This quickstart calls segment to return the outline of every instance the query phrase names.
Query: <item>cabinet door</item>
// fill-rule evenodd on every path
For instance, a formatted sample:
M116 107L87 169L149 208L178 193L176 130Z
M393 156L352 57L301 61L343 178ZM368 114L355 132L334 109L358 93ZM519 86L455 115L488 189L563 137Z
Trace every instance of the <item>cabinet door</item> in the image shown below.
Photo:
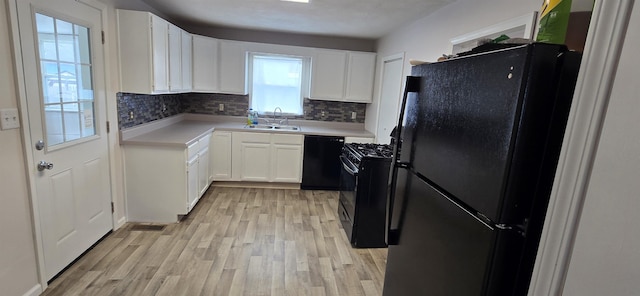
M375 70L376 54L372 53L365 53L349 52L347 83L346 81L345 101L369 103L372 102L374 76Z
M245 46L242 42L226 41L220 41L220 58L219 63L220 69L219 73L220 85L220 91L224 93L239 94L246 94L245 86L246 58L246 50Z
M210 153L211 159L211 169L210 167L211 175L211 180L230 180L232 177L232 161L231 163L232 155L232 136L231 132L215 131L212 136Z
M276 182L299 183L301 182L302 173L302 156L303 154L302 145L288 144L275 144L270 148L272 149L271 156L271 181Z
M344 94L347 55L345 51L332 51L320 50L315 55L312 61L311 92L311 99L330 100L343 100Z
M168 60L168 22L157 16L151 14L152 32L152 43L153 91L156 92L165 92L169 91ZM140 36L140 38L144 38L144 36Z
M200 191L198 187L198 156L196 155L187 161L187 167L187 212L191 210L198 200L200 195Z
M270 144L268 143L242 142L240 148L240 180L245 181L267 182L270 178L269 162L270 154Z
M198 186L199 190L198 199L205 193L208 188L210 183L209 180L210 173L209 175L209 146L207 142L203 147L198 154ZM205 141L209 141L208 137Z
M182 37L180 28L172 24L168 24L169 28L169 36L168 40L169 50L169 87L170 91L179 91L183 89L182 80L182 58L181 54L182 46Z
M193 40L193 91L211 92L215 92L219 91L218 74L219 68L218 64L219 54L218 52L219 44L218 40L213 38L194 35Z
M232 132L232 147L234 152L232 154L232 166L233 180L267 182L269 178L270 143L271 135L267 133L241 132Z
M181 29L181 58L182 90L185 91L191 91L192 87L192 34L189 33Z

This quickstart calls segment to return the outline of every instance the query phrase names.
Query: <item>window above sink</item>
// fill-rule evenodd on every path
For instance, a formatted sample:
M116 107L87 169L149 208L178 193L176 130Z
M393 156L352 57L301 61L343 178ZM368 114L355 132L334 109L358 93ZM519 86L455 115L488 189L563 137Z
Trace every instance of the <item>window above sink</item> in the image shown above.
M308 97L309 92L310 72L310 57L295 56L261 53L249 53L249 63L248 83L250 96L250 105L253 110L257 110L262 115L272 115L277 106L281 108L283 116L292 115L303 115L303 101L304 97Z

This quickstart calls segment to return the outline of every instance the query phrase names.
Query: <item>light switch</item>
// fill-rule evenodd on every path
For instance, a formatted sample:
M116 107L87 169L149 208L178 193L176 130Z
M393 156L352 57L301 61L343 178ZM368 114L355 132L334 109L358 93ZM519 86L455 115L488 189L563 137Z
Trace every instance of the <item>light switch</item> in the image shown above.
M18 109L14 108L10 108L6 109L0 109L0 127L2 130L15 129L19 128L20 126L19 120Z
M224 111L224 105L225 104L221 103L219 105L219 111L222 112Z
M357 112L353 111L355 112L352 112L351 116L352 120L355 120L357 117Z

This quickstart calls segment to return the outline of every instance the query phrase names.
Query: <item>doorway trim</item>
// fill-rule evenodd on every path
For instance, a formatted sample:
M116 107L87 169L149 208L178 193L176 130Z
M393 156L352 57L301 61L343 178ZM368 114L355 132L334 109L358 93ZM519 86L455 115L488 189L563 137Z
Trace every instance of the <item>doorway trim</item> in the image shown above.
M40 224L40 211L36 195L36 182L31 173L31 168L35 167L36 163L31 148L33 145L30 134L31 126L28 119L26 89L26 77L22 61L23 60L18 21L18 14L16 2L21 0L7 0L8 6L8 12L14 64L15 78L18 110L19 109L23 150L25 158L26 175L28 196L31 209L31 220L33 232L33 238L35 245L34 251L36 259L39 285L31 289L28 293L36 295L44 291L47 287L47 277L44 265L44 249L42 237L42 230ZM96 0L75 0L78 2L87 5L100 11L102 31L105 33L105 41L103 44L105 99L107 118L110 119L110 112L108 95L111 88L110 81L110 66L108 55L107 38L108 34L108 21L107 6ZM111 197L112 202L114 201L115 183L113 178L114 174L114 152L110 145L114 133L107 133L107 140L108 143L107 150L109 162ZM112 229L116 229L117 224L115 213L112 213Z
M397 103L399 111L401 100L400 102L402 91L404 87L405 56L405 52L401 52L399 53L393 54L382 57L380 64L380 67L377 91L377 101L375 123L375 137L374 141L377 143L379 139L377 132L380 124L380 110L382 103L382 90L384 75L385 67L385 63L390 61L397 60L401 60L402 68L402 75L398 78L401 82L400 91L398 94L398 99ZM396 120L397 123L397 117Z
M595 3L576 87L552 191L528 295L562 295L566 276L572 255L575 238L580 222L581 214L587 191L614 80L633 4L633 1L622 0L594 1Z

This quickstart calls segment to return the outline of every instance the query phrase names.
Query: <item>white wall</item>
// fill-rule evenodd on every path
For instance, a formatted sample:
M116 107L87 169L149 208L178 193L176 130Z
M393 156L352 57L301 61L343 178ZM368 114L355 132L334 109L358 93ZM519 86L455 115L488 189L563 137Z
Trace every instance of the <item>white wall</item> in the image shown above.
M1 204L0 209L0 295L22 295L33 288L38 284L35 250L25 168L21 132L20 128L11 130L0 131L0 200ZM8 12L4 1L0 5L0 91L0 108L16 108L18 104L16 93L13 62L9 29Z
M567 276L563 295L637 295L640 290L640 226L638 220L640 208L640 133L637 119L640 112L640 108L638 76L640 75L640 58L636 55L640 50L640 36L635 29L640 28L640 8L637 2L633 10L614 83L585 201Z
M378 59L377 63L376 84L374 91L374 102L367 106L366 113L365 128L369 131L375 133L378 119L378 107L380 76L381 62L383 57L399 53L406 52L405 59L404 76L411 74L409 60L413 59L434 62L444 54L450 54L452 46L449 39L536 11L539 11L542 5L542 0L460 0L454 3L444 7L432 14L408 25L398 29L379 40L377 46Z

